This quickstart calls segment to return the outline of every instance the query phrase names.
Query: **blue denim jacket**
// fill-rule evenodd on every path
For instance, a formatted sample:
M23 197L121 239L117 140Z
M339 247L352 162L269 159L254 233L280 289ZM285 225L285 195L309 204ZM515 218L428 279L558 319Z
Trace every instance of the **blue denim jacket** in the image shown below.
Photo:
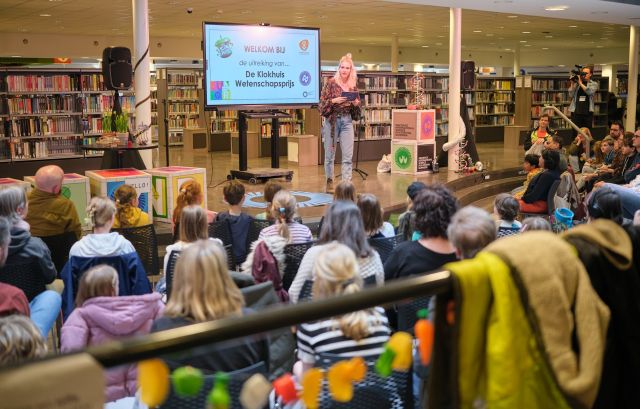
M589 97L589 111L593 113L594 111L594 100L593 95L598 91L599 87L599 83L590 79L586 87L586 93ZM569 112L575 112L577 95L579 87L579 84L576 83L576 85L573 91L569 90L571 100L569 108Z

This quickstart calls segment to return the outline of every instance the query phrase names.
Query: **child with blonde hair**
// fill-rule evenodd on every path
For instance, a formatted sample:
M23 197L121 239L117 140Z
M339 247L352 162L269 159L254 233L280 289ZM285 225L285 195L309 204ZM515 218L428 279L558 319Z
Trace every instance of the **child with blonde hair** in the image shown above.
M275 195L272 202L271 211L271 215L275 221L275 224L264 228L260 233L259 240L271 236L278 235L286 239L288 243L297 244L312 241L312 233L308 227L294 220L297 208L297 202L294 196L288 190L280 190Z
M0 366L13 365L29 360L44 357L47 353L47 347L45 341L38 328L28 317L21 315L11 315L0 318Z
M154 293L142 295L119 296L119 281L117 272L113 267L106 265L98 265L88 270L81 276L76 301L76 308L64 323L61 334L61 352L69 352L82 349L92 345L98 345L116 339L149 333L154 320L160 317L164 309L160 293ZM128 396L134 396L136 391L136 364L131 364L108 370L106 374L106 403Z
M113 227L116 228L122 228L144 226L150 224L150 221L147 213L142 211L138 206L138 193L132 185L123 184L115 191L114 196L116 207L116 216Z
M298 328L297 334L298 342L298 357L302 363L302 370L305 371L314 365L316 356L319 352L348 357L358 356L365 357L377 357L383 352L384 346L390 335L390 330L384 310L379 307L371 309L358 311L316 322L301 324ZM316 258L313 267L314 276L313 291L314 299L330 298L360 292L362 287L362 280L358 272L358 263L354 253L350 248L337 242L326 244Z
M117 256L136 252L133 245L125 238L116 232L110 232L115 220L116 208L113 202L105 197L96 196L92 198L87 209L87 214L93 229L93 233L87 235L77 242L71 247L69 257L100 257Z

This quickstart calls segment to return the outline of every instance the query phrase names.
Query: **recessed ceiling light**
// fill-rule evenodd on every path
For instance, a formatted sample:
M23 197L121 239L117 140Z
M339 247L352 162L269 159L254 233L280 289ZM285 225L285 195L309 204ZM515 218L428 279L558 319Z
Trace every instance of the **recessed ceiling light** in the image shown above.
M568 9L569 7L565 5L560 5L558 6L553 6L545 7L545 10L548 11L564 11Z
M529 44L525 44L524 47L531 47L531 45Z
M482 30L473 30L473 33L482 33Z
M425 48L429 48L429 45L423 45L420 47Z
M522 24L528 24L531 22L527 21L522 21Z
M525 34L529 34L532 32L528 31L523 31L520 33Z
M15 58L20 58L23 56L19 55L13 55L10 57Z
M609 40L609 38L607 37L601 37L600 40Z
M492 33L487 33L486 36L488 37L492 37L495 35Z
M518 42L523 43L527 43L527 41L525 40L521 40Z
M543 47L542 50L547 50L550 48L546 47Z
M551 35L546 35L545 38L553 38L553 36Z
M564 67L567 65L562 64L557 65L560 67Z
M51 14L40 14L41 17L51 17Z
M439 35L436 37L440 38L444 38L446 36L442 35Z
M516 15L510 15L506 17L510 18L518 18L518 16Z
M511 49L509 48L505 48L505 51L511 51Z
M576 28L579 26L573 25L571 25L567 27L571 28Z
M504 37L500 37L497 39L501 40L504 40Z
M435 45L440 46L442 46L442 43L438 42L439 43L435 43Z
M356 41L356 39L354 38L350 38L347 40L352 41Z
M397 32L393 32L390 34L394 35L397 35Z
M250 12L250 10L243 10L242 9L241 14L249 14ZM299 17L297 18L301 18L302 17L303 19L304 14L303 14Z
M580 35L585 36L591 36L591 33L583 33Z
M217 12L215 13L219 14L223 14L223 10L221 9L219 9L215 11Z
M496 28L500 29L504 29L504 26L499 26Z

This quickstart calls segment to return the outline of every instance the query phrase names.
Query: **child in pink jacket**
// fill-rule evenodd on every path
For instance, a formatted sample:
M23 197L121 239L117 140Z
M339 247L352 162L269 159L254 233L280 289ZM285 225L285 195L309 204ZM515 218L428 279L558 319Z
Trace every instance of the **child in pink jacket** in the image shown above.
M90 345L97 345L111 340L149 333L153 321L163 315L164 306L159 293L118 297L118 275L115 269L106 265L99 265L88 270L81 276L76 301L76 307L62 327L61 340L61 351L66 352L82 349ZM136 368L134 363L106 371L106 403L128 396L134 396L136 391Z

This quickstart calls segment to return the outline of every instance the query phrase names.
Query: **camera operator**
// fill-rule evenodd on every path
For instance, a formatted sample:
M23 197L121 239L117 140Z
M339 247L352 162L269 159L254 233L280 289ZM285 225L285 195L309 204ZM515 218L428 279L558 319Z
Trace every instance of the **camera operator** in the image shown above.
M586 66L582 67L578 66L580 70L579 74L574 75L570 78L573 82L569 90L571 100L569 110L571 113L571 120L579 127L584 127L591 128L593 125L594 102L593 97L599 87L597 82L591 80L593 70L593 66Z

